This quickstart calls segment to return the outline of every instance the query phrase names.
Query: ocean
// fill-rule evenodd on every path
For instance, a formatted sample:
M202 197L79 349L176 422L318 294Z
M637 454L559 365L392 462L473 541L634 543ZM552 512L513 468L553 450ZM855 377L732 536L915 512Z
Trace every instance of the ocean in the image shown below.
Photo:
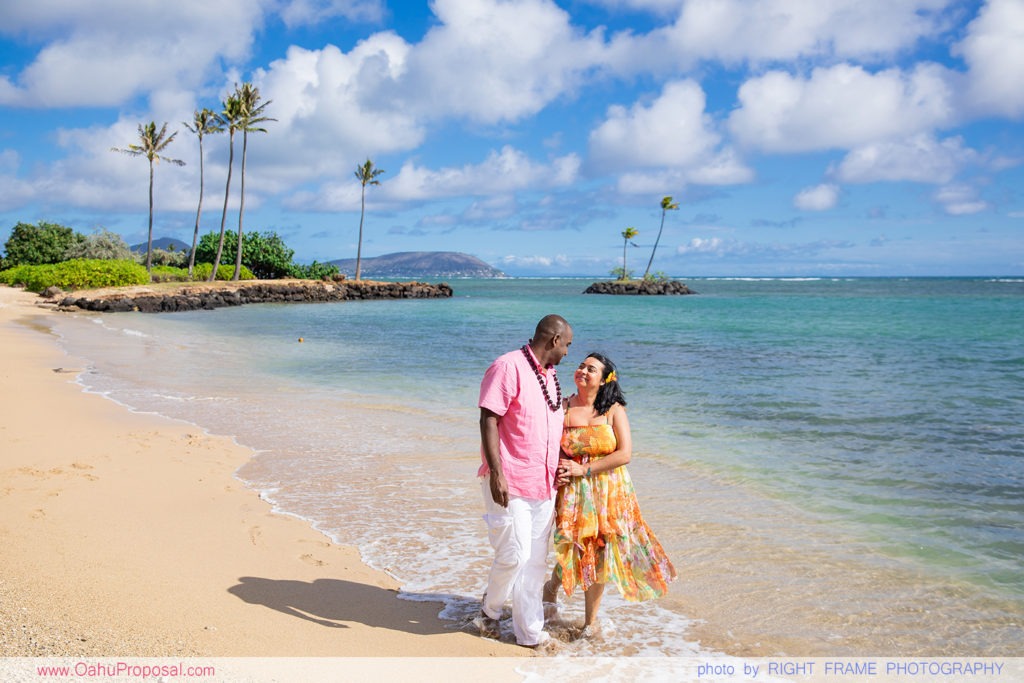
M365 562L398 578L406 599L435 601L452 629L471 629L491 556L481 516L477 395L481 375L492 359L527 342L540 316L561 313L574 327L574 344L558 370L564 390L572 391L572 371L589 351L600 351L617 362L635 443L630 469L643 513L680 572L667 597L630 605L609 588L601 613L613 623L602 639L564 643L564 654L690 655L721 652L743 656L1013 656L1024 637L1024 278L694 278L685 282L699 294L675 298L583 295L588 279L453 280L453 299L264 305L170 314L67 314L52 323L66 352L86 362L79 383L132 408L184 420L253 448L256 455L235 474L279 512L303 518L333 541L358 547ZM582 594L562 602L566 620L582 620Z

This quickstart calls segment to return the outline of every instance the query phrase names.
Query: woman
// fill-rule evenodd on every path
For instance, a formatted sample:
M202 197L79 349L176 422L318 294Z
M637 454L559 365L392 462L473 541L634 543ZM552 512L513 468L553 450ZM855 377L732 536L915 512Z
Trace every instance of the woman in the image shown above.
M559 584L570 597L578 585L585 591L585 620L582 638L599 634L597 615L606 582L612 581L626 600L640 601L658 597L666 592L668 583L676 577L675 569L641 515L631 479L625 466L631 459L631 437L624 399L613 363L600 353L590 353L573 374L578 392L565 401L566 413L562 441L554 535L556 563L551 579L544 586L544 603L555 603Z

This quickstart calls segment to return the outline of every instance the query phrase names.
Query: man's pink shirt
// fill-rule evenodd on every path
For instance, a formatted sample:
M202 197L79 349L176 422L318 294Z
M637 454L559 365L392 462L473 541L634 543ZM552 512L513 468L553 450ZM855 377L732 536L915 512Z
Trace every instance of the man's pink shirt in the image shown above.
M534 371L520 349L503 355L491 364L485 373L480 390L479 407L488 409L498 415L499 454L509 493L524 498L538 500L550 499L555 493L555 475L558 461L564 414L560 406L555 412L550 409ZM542 370L550 398L556 399L556 389L553 370ZM486 476L489 470L481 451L482 463L477 476ZM537 359L527 347L536 364Z

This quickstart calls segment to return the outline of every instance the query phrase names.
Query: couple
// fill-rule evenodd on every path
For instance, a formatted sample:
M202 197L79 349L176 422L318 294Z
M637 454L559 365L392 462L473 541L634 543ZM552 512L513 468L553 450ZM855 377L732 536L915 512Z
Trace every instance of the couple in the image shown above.
M564 399L554 368L566 355L574 337L570 326L562 316L549 315L540 320L529 343L496 359L484 374L479 399L483 463L480 468L488 536L495 553L481 607L480 624L482 635L498 639L503 605L511 597L513 632L517 643L530 648L545 644L551 637L544 629L546 603L554 603L560 586L569 596L578 585L586 592L584 636L597 630L596 616L606 581L613 581L627 600L642 600L660 596L675 577L675 569L640 515L630 478L624 467L631 455L631 439L625 404L612 361L598 354L588 355L575 372L576 394ZM556 567L546 584L548 551L554 525Z

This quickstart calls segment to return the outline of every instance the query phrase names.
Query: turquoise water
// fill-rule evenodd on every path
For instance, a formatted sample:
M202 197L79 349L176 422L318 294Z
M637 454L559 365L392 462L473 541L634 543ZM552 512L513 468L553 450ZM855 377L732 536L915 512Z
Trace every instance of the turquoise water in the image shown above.
M496 355L524 344L538 318L554 311L574 326L575 343L560 369L563 387L571 390L571 370L593 349L615 359L629 405L635 448L631 469L645 515L681 571L670 595L654 604L628 605L610 595L605 607L616 628L603 642L566 645L568 652L686 654L705 649L744 653L904 655L1018 654L1024 631L1024 279L704 279L686 281L700 295L685 297L615 297L582 295L586 280L455 280L453 300L258 306L163 315L71 315L56 326L68 351L89 361L81 383L135 408L186 419L259 450L238 475L282 511L303 517L333 539L359 546L366 561L399 577L410 599L441 599L454 628L466 627L489 560L474 474L479 459L476 395L482 371ZM580 598L565 606L569 619L581 615Z

